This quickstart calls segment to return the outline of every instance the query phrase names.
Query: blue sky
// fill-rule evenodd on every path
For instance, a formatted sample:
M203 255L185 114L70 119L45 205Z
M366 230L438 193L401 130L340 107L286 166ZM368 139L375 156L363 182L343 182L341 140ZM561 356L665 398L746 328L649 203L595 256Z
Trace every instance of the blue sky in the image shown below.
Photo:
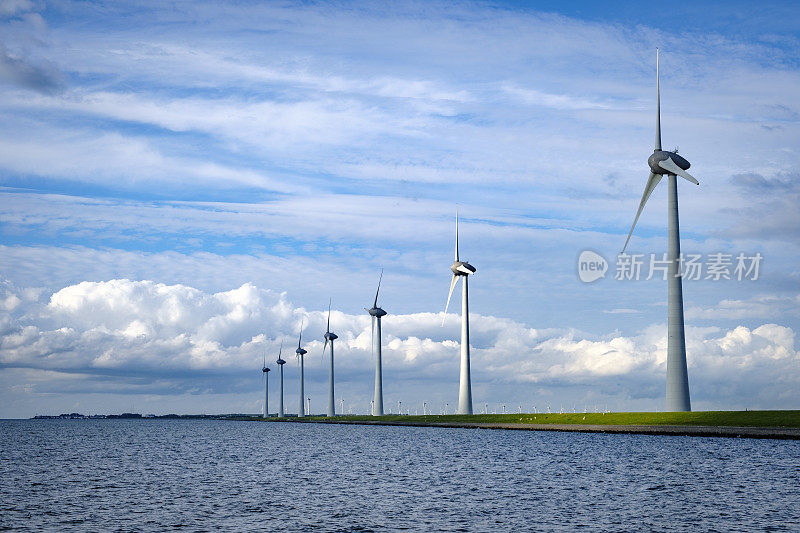
M362 312L384 267L387 398L455 404L458 372L457 316L451 313L444 328L439 326L449 279L455 205L461 206L462 255L479 269L472 282L475 403L520 405L609 403L616 409L658 409L663 403L666 286L660 280L579 282L575 263L581 250L592 249L612 261L624 242L644 185L654 129L654 51L661 47L663 143L679 147L702 186L679 183L683 250L690 253L762 253L764 260L758 281L685 282L691 389L696 408L797 407L799 299L797 181L799 42L796 7L789 3L674 3L658 14L635 3L348 3L98 3L13 0L0 3L0 275L3 281L0 416L29 416L38 412L119 410L182 411L258 411L259 376L250 370L305 320L318 344L328 296L339 314L341 395L355 408L367 410L371 388L368 317ZM652 196L631 241L631 252L660 254L665 249L665 188ZM322 398L326 377L319 355L309 361L309 391Z

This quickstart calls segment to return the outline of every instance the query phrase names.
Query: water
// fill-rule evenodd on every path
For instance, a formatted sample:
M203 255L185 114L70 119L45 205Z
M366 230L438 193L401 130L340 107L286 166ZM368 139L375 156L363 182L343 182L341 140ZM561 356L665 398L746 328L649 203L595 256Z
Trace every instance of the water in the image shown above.
M219 530L357 531L409 529L417 531L558 530L659 531L800 530L800 442L791 441L483 430L183 420L0 421L0 530L110 531Z

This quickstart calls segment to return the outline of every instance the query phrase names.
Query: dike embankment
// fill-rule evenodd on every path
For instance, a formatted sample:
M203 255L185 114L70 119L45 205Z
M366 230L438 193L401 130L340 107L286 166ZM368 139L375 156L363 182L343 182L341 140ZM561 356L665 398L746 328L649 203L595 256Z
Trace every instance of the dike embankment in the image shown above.
M592 433L660 435L712 437L800 440L800 428L772 427L703 426L683 425L633 425L611 424L560 424L552 423L546 424L503 422L450 422L383 420L354 420L312 417L303 419L294 418L278 419L265 419L272 422L366 425L476 429L573 432Z

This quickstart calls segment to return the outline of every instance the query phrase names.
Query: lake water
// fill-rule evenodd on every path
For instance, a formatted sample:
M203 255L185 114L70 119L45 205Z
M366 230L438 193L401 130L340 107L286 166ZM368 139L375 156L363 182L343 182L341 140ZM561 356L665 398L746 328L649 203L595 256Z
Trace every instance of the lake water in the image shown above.
M0 530L109 531L220 530L357 531L386 530L443 531L596 530L619 531L701 531L800 530L800 442L792 441L486 430L186 420L27 420L0 422Z

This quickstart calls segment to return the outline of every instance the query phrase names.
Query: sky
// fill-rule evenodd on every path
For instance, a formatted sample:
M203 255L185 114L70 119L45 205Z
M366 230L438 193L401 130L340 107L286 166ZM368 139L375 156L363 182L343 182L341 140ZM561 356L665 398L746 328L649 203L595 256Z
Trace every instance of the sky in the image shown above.
M316 413L325 408L328 366L321 352L328 302L332 301L331 327L336 333L336 397L352 412L368 412L373 389L374 360L368 314L382 268L384 393L387 410L453 410L458 398L460 297L443 313L451 274L456 208L460 217L460 256L478 269L469 281L474 410L663 410L666 368L666 282L648 266L666 250L666 185L654 190L627 249L645 262L641 279L616 279L620 253L642 195L655 133L655 48L660 48L663 145L687 158L700 185L678 183L682 250L708 267L715 253L731 257L730 279L686 279L684 285L688 368L693 409L800 409L800 269L799 153L800 139L800 19L792 2L674 2L658 16L636 2L138 2L0 1L0 418L67 412L220 413L261 411L263 357L271 364L271 411L277 404L276 356L283 342L287 411L296 411L298 399L297 334L303 321L307 393ZM588 284L579 278L578 257L588 249L607 261L606 275ZM737 255L761 257L758 272L737 280L734 269Z

